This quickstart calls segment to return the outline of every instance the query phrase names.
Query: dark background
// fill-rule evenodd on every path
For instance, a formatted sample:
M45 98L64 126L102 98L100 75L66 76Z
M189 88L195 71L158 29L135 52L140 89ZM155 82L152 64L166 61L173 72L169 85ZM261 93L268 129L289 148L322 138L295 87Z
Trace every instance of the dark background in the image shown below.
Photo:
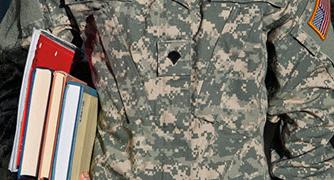
M3 16L4 16L7 9L8 8L11 1L12 0L0 0L0 22L2 20Z

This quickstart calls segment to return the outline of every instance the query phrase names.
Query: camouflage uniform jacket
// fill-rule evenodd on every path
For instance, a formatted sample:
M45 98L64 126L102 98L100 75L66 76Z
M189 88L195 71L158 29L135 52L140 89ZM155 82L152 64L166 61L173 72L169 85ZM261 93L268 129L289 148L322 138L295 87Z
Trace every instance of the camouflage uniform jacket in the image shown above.
M287 179L313 176L330 179L334 177L333 163L334 151L329 142L334 133L333 126L334 100L332 95L334 90L333 67L334 53L330 48L334 46L333 31L330 26L324 41L308 24L320 0L143 0L104 0L87 1L66 0L80 25L85 42L85 49L92 63L93 81L98 91L101 104L97 136L95 144L91 171L92 179L269 179L263 147L263 128L266 120L275 123L284 117L291 121L286 126L290 133L284 135L286 148L291 154L290 159L273 159L273 175ZM69 23L52 3L57 2L40 0L44 24L37 20L19 29L20 37L31 33L31 27L44 25L57 35L70 39L64 32ZM277 81L275 86L264 82L270 68L272 72L271 77ZM272 48L267 48L267 43L272 44ZM25 18L21 18L21 24L25 22ZM86 19L89 14L95 14Z
M334 150L329 142L334 134L334 101L333 92L334 88L333 67L334 53L331 49L334 45L334 36L332 27L328 26L328 32L319 33L307 23L319 23L318 17L319 3L326 5L330 0L285 0L137 0L113 0L105 3L104 7L95 14L97 37L92 57L94 68L94 81L99 93L101 109L91 174L97 179L123 178L138 179L269 179L263 147L263 127L266 120L275 123L282 119L289 122L285 127L290 133L283 134L285 141L285 147L291 154L290 158L273 159L273 175L288 179L314 176L320 179L334 179ZM276 82L276 86L266 86L265 79L270 68ZM330 23L328 14L326 18L319 21L322 23ZM267 49L266 42L274 47Z

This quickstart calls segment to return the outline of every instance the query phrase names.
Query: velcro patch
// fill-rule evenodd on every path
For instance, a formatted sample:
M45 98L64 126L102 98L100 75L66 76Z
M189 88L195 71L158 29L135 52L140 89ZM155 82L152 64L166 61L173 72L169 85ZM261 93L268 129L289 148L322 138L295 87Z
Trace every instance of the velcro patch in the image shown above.
M330 22L331 11L330 6L330 0L317 0L316 3L313 13L308 23L316 32L320 37L323 41L324 39L325 41Z

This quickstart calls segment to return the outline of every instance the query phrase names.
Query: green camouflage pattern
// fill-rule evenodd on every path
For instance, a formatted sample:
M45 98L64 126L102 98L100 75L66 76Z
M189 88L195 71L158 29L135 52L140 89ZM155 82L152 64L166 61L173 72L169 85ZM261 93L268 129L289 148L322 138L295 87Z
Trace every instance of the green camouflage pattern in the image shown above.
M261 20L254 17L262 9L271 7L266 3L247 3L205 2L201 4L196 1L118 1L110 3L96 14L96 22L100 40L93 55L93 63L96 70L95 79L101 101L102 111L98 132L100 137L96 143L91 173L95 179L116 179L122 177L132 179L263 179L268 178L264 154L262 149L261 122L265 122L265 109L261 102L265 102L265 86L260 86L262 79L257 79L259 74L265 75L266 55L264 44L257 36L262 31L260 27L254 27L254 36L249 37L243 28L254 19ZM182 56L175 65L166 57L169 52L177 50ZM237 46L226 44L225 38L238 44L248 43L243 54L239 54ZM249 55L245 53L254 54L254 65L247 71L248 65L244 63ZM244 64L245 72L232 70L237 63ZM234 56L228 55L225 64L217 60L232 52ZM244 92L238 92L240 88L244 88ZM256 64L265 64L258 68ZM255 57L262 58L263 62ZM240 21L237 25L235 19Z
M280 89L269 102L269 107L268 112L271 116L267 119L275 121L278 114L285 114L293 121L287 124L287 128L289 133L283 134L286 148L290 151L293 158L277 160L273 163L273 171L276 176L285 179L298 179L302 178L313 179L334 179L334 148L328 141L333 137L334 127L334 113L333 104L334 100L333 93L334 85L333 72L334 53L332 48L334 41L333 31L330 27L326 40L322 41L318 35L306 23L309 19L314 9L314 0L309 3L300 3L296 5L298 19L291 20L280 28L291 30L288 35L281 38L277 38L273 37L276 49L277 58L276 65L277 70L276 75L280 85ZM276 31L280 31L279 27Z
M97 37L92 61L95 69L94 79L102 105L91 173L95 179L269 179L263 148L263 126L266 119L275 122L278 115L287 114L298 126L286 138L286 146L294 157L290 159L275 159L273 173L277 176L284 179L312 177L322 179L334 178L333 160L334 150L328 143L333 134L332 107L333 101L331 93L333 92L332 64L333 52L328 49L333 42L331 29L326 41L321 41L317 35L306 29L308 19L313 11L315 1L291 1L269 0L259 1L231 0L192 1L178 0L171 1L155 0L126 0L106 2L105 7L95 13ZM276 58L273 68L280 84L272 97L268 98L265 80L268 59L266 48L267 40L275 46ZM178 51L181 57L175 65L169 60L167 54L173 51Z
M330 48L334 46L333 31L331 27L325 42L306 24L313 11L315 0L210 0L65 0L79 24L81 35L85 41L84 48L92 63L92 75L94 84L99 94L100 106L97 135L94 147L90 175L94 179L270 179L263 147L263 129L265 121L278 122L280 115L284 114L293 122L287 125L288 133L283 133L286 148L291 152L293 158L273 159L273 174L284 179L334 179L334 148L327 142L334 134L333 108L334 72L333 66L334 52ZM15 11L6 16L0 27L0 36L6 43L1 44L0 53L16 47L27 48L33 28L44 28L66 40L71 41L70 23L64 11L56 0L30 0L18 6L12 5L13 9L21 6L21 18L15 18ZM268 68L272 68L279 85L270 88L265 82ZM268 60L267 42L273 43L275 54L274 59ZM175 65L169 58L170 52L178 52L180 56ZM29 4L36 9L36 13L24 19L32 11L27 9ZM268 89L275 88L273 96L268 96ZM20 26L10 26L12 22L20 23Z

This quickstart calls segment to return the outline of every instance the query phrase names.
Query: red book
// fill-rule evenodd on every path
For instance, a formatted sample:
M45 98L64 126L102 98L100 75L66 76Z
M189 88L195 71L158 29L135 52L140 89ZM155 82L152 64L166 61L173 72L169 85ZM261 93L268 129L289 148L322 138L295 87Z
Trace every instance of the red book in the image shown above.
M24 104L23 113L21 124L21 129L19 137L19 141L17 151L18 151L17 156L16 163L18 167L21 160L24 136L26 124L28 106L31 92L32 76L33 72L36 67L47 68L52 70L56 70L63 71L69 73L71 68L72 63L74 58L75 50L73 47L67 47L63 45L61 40L57 40L56 37L52 37L52 35L49 35L43 30L39 37L35 53L31 67L28 73L29 79L28 77L28 82L26 96L24 100Z

